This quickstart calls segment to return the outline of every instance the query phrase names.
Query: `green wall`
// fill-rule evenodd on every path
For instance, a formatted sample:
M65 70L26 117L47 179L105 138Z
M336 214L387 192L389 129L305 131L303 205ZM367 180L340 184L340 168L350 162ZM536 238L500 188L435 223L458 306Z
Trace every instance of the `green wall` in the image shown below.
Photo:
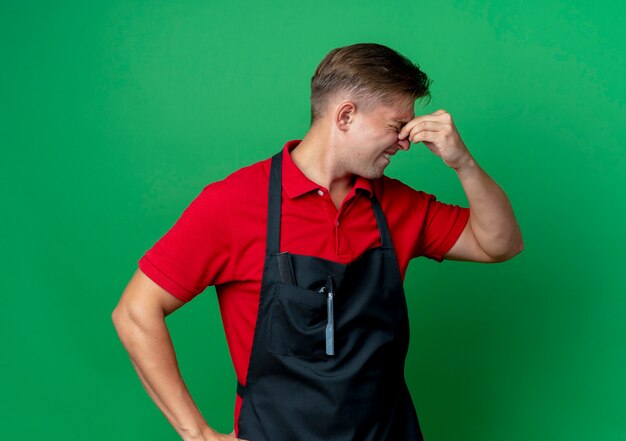
M165 233L203 186L279 150L288 139L302 139L309 123L309 81L317 64L330 49L362 41L387 44L416 61L433 80L431 103L416 106L417 115L448 109L473 156L509 195L524 235L525 250L512 260L496 265L415 259L405 279L413 333L406 374L427 441L626 440L626 306L625 293L626 156L625 147L626 9L621 2L547 1L405 1L229 2L225 1L137 2L111 0L98 2L2 2L0 9L0 121L2 205L1 230L2 281L0 439L174 440L179 438L144 391L114 330L110 316L141 255ZM184 378L209 423L224 433L232 429L235 380L213 287L168 318ZM449 203L468 204L456 174L419 143L389 166L388 173Z

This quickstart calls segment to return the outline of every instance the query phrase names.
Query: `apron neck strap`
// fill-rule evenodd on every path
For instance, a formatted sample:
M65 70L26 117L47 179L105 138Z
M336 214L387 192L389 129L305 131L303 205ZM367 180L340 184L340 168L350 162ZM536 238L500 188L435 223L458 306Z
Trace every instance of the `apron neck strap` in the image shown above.
M268 206L267 232L266 249L266 253L279 253L280 241L281 207L282 185L282 150L272 157L270 172Z
M280 253L280 247L281 204L282 192L282 150L273 156L271 161L269 185L267 230L266 253ZM391 236L388 227L382 208L376 196L372 192L371 201L381 238L382 247L392 246Z
M391 236L388 227L382 208L378 200L372 191L371 202L377 222L378 228L380 233L382 246L384 247L388 247L392 246Z

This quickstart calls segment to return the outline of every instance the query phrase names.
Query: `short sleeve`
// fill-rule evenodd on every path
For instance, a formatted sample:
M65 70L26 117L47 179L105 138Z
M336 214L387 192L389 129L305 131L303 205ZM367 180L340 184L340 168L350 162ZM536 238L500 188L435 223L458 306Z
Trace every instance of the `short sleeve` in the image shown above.
M232 266L231 251L232 245L230 224L222 202L219 183L213 183L206 186L200 193L187 207L175 223L138 261L139 268L156 283L171 294L183 301L189 301L208 286L222 283L232 278Z
M440 202L433 194L423 193L426 197L426 210L421 233L414 256L423 256L435 260L440 263L443 261L443 257L452 247L458 239L465 227L469 218L470 209L462 206Z

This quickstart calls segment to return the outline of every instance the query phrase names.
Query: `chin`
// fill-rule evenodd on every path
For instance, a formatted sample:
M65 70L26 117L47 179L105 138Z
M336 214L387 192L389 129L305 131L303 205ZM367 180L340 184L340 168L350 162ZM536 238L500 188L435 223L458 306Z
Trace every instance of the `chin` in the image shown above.
M381 178L384 174L384 169L372 169L365 173L359 175L367 179L373 180Z
M360 176L367 179L373 180L381 178L384 174L384 170L388 164L373 163L366 167L358 167L353 168L352 173L355 175Z

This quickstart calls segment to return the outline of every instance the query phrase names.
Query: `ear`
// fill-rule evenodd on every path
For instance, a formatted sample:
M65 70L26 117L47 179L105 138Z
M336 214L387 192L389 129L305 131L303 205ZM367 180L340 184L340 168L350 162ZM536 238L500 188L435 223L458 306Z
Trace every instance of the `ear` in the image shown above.
M356 110L356 105L352 102L344 102L339 104L336 110L335 115L335 123L340 130L345 131L349 130L349 126L354 118L354 114Z

